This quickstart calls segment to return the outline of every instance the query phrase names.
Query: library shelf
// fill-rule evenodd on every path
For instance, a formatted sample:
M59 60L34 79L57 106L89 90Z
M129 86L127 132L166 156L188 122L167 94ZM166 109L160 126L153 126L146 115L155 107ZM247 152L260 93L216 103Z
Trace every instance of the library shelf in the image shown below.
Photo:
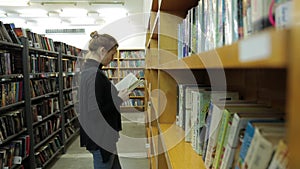
M276 30L272 28L272 29L265 30L256 34L252 35L246 39L240 40L230 45L227 45L216 49L201 53L192 55L179 60L171 61L167 63L155 66L153 68L162 69L195 69L218 68L285 68L287 64L288 60L287 56L288 52L288 43L286 43L290 30ZM266 47L261 51L256 51L263 47L261 46ZM248 51L253 51L251 53Z
M162 138L165 145L166 151L170 161L172 169L183 169L181 168L190 169L205 169L205 166L201 156L196 153L189 142L185 142L184 137L185 137L185 133L183 129L179 127L174 124L168 124L164 123L166 124L160 124L159 127L161 131Z

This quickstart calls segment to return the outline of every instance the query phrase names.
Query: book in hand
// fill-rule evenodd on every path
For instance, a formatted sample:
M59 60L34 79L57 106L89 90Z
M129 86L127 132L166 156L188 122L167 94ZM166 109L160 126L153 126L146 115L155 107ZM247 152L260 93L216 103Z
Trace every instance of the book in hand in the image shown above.
M115 87L116 87L118 91L125 89L128 89L130 91L134 90L137 87L144 82L143 81L143 80L137 78L133 73L129 73L128 75L124 77L121 81L116 84Z

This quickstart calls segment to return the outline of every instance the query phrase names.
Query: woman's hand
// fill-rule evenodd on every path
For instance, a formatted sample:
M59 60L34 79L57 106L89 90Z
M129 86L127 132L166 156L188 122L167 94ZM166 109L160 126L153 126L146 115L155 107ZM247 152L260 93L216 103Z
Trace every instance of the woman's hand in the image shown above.
M119 97L124 101L128 100L129 98L129 94L132 92L127 89L122 89L124 90L120 90L118 94Z

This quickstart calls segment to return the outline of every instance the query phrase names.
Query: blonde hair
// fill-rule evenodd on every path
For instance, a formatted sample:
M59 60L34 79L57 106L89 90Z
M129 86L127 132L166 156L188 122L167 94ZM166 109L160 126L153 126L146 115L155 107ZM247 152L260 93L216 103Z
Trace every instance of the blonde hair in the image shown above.
M117 41L113 36L106 34L98 34L97 30L90 33L90 35L91 39L90 39L88 47L89 51L85 57L84 61L85 63L87 59L91 59L98 60L99 58L95 54L100 47L104 47L105 50L109 51L113 49L118 47L119 46Z
M91 39L89 42L88 50L89 49L91 51L98 51L96 50L100 47L103 47L108 51L114 48L114 47L118 47L118 43L116 39L110 35L106 34L98 34L98 32L97 31L93 31L90 35Z

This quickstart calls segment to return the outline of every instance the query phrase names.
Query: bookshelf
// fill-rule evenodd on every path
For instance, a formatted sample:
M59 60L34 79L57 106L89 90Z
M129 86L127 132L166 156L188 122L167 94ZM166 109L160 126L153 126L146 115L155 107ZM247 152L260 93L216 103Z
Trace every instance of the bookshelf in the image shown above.
M224 80L221 85L228 90L238 91L243 99L256 100L269 106L277 110L285 112L285 116L287 120L286 125L288 132L288 144L290 152L289 165L292 168L298 168L300 164L297 160L299 156L299 147L297 143L299 140L296 133L299 129L297 122L299 108L297 106L296 99L299 99L299 60L297 56L299 50L296 46L299 41L299 18L294 18L292 27L285 29L268 28L252 34L248 37L214 49L192 54L184 58L178 59L178 47L177 32L178 24L182 22L189 10L197 5L198 1L190 1L183 3L166 0L152 2L152 12L149 19L148 30L146 37L146 62L145 77L146 81L145 90L148 91L146 95L147 111L146 110L148 144L150 145L149 158L151 169L162 168L174 169L178 168L205 168L204 162L201 157L195 153L190 144L184 141L184 130L175 125L176 121L177 105L178 97L176 93L178 84L184 83L189 84L207 84L216 87L220 85L214 77L214 76ZM300 9L300 3L293 1L295 9ZM261 51L257 48L264 46L268 46L268 50ZM295 10L293 17L300 12ZM255 57L263 55L259 52L264 52L263 57Z
M73 101L76 96L77 86L72 84L73 80L76 76L75 63L78 59L81 59L81 50L72 46L59 42L53 42L52 39L33 33L28 30L23 32L27 32L26 36L18 37L20 43L13 42L9 42L5 39L1 39L0 43L1 53L1 108L1 131L0 143L1 157L0 167L7 168L45 168L59 154L64 153L68 143L78 132L79 127ZM17 155L17 150L21 150ZM15 126L11 128L7 127Z
M108 78L115 84L118 82L129 73L131 73L135 74L137 78L139 78L144 79L145 59L145 54L144 49L119 49L118 52L117 57L107 66L103 68ZM145 101L144 103L145 94L144 87L145 86L141 85L135 89L131 94L128 101L127 101L121 105L121 111L124 112L139 111L143 111L145 106L144 105Z

